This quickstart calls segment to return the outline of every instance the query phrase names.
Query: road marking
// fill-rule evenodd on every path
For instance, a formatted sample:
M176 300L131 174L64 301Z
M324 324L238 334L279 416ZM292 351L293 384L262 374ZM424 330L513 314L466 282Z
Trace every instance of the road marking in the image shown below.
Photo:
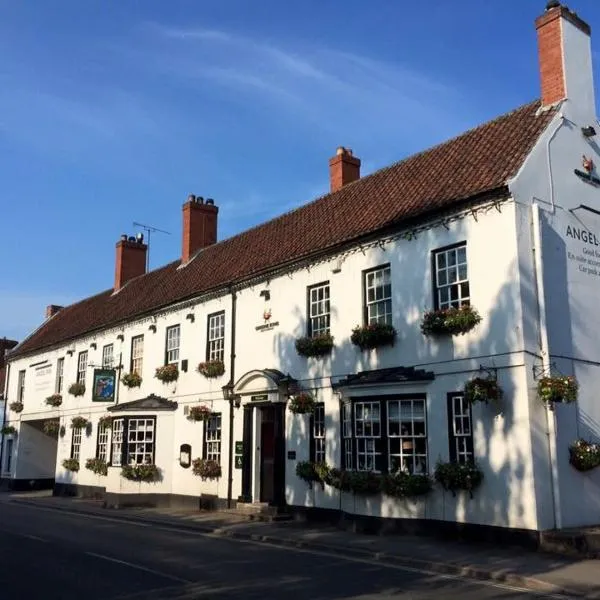
M336 552L282 544L278 544L273 541L259 540L245 540L222 534L190 530L184 530L183 528L171 527L167 524L162 525L143 523L138 521L128 520L126 515L122 517L108 517L95 514L76 512L58 508L37 506L29 503L16 501L14 504L22 507L57 513L62 513L67 516L123 523L138 527L150 527L154 530L199 537L205 537L233 542L265 546L296 552L300 552L329 557L344 561L366 563L382 567L428 575L440 578L468 582L472 584L519 592L529 595L556 600L568 600L572 597L549 590L534 590L506 583L483 580L467 575L457 575L441 573L423 568L391 564L383 559L364 558L348 556L344 556ZM167 575L133 564L89 552L87 554L115 562L120 562L126 565L186 583L192 582Z
M142 566L112 557L91 552L84 553L90 556L126 566L142 571L150 573L160 577L187 584L193 583L191 581L171 575Z
M17 534L19 535L26 538L42 542L46 543L48 541L38 536L27 534Z

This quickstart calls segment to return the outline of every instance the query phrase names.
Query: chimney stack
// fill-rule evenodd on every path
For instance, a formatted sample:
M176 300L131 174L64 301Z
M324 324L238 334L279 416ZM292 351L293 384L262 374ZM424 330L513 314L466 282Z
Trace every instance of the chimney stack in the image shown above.
M347 184L360 179L360 169L361 161L352 155L352 150L344 147L337 147L336 156L330 159L329 163L330 173L330 191L334 192L340 189Z
M116 246L115 280L114 289L115 292L122 288L128 281L146 273L147 245L143 243L143 234L139 233L136 237L123 234Z
M594 116L595 109L591 45L591 28L585 21L558 0L549 0L545 11L535 22L538 38L538 44L542 102L543 106L550 106L567 98L577 107Z
M196 196L191 193L183 207L182 264L187 263L199 250L207 247L217 242L217 223L218 207L214 205L214 201L209 198L205 200L200 196Z
M65 307L57 305L51 305L46 306L45 318L48 319L56 314Z

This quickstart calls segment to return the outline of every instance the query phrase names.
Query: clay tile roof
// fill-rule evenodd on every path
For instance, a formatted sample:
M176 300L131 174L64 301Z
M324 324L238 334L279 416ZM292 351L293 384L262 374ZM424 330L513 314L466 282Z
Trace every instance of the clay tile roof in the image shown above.
M514 176L556 112L552 111L537 112L541 104L536 101L469 131L449 141L378 171L286 214L204 249L184 268L178 270L179 260L132 280L115 295L109 290L65 308L52 317L14 350L11 357L35 351L151 312L167 305L239 282L299 259L313 255L368 235L453 206L490 192L506 192L507 181Z

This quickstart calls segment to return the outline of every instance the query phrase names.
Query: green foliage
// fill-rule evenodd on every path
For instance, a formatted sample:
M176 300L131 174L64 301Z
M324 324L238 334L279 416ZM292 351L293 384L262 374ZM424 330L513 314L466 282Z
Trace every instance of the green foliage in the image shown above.
M569 463L577 470L583 472L588 471L600 466L600 444L592 443L582 439L578 439L569 446Z
M46 398L45 403L50 406L55 407L59 407L62 403L62 395L58 394L54 394Z
M150 482L157 481L160 477L160 470L155 464L138 464L136 465L126 465L122 466L121 474L125 479L142 482Z
M206 421L210 418L211 414L211 410L208 406L202 405L190 407L189 413L187 418L191 421Z
M362 350L366 350L375 348L386 345L393 345L397 334L395 328L391 325L380 323L372 323L367 325L355 327L352 331L351 338L351 342Z
M220 464L215 460L200 458L192 460L192 468L194 475L201 477L204 480L212 480L220 478L222 474L222 470Z
M72 384L71 384L68 390L68 393L76 397L85 395L84 394L86 389L84 384L82 383L76 382Z
M45 421L43 427L44 432L48 435L54 436L55 435L60 432L60 425L58 421Z
M79 460L73 458L70 458L63 460L62 465L65 469L74 472L78 472L80 468L80 465Z
M427 336L442 335L463 335L470 331L481 322L482 319L477 310L469 305L464 305L459 308L454 307L446 309L425 312L421 326L421 330L423 334Z
M382 485L382 490L385 494L396 498L415 497L427 494L432 490L432 482L429 476L418 474L411 474L402 472L387 475L383 480Z
M134 372L129 372L131 373L126 373L122 376L121 381L125 386L129 388L140 387L142 382L142 377L138 373Z
M85 468L89 470L98 475L106 476L108 471L108 466L105 460L98 458L91 458L86 460Z
M463 490L468 491L472 496L472 491L480 485L483 479L483 472L473 463L461 464L453 462L438 462L436 466L434 476L436 481L440 483L445 490L450 490L454 496L457 490Z
M474 404L476 402L483 402L487 403L489 401L497 402L503 398L503 392L495 378L474 378L466 383L464 389L464 394L465 398L470 404Z
M19 401L16 401L9 404L9 408L14 412L16 413L20 413L23 411L24 407L23 403Z
M85 418L80 416L77 416L72 418L71 425L72 428L84 428L88 426L89 420Z
M333 337L328 332L311 337L306 337L298 338L295 343L296 351L300 356L309 357L319 357L327 355L331 353L334 343Z
M11 425L6 425L5 423L0 429L0 434L7 435L16 435L17 431L15 427Z
M156 368L155 377L164 383L168 383L173 382L177 380L179 376L179 370L177 364L170 364L160 367Z
M578 396L578 383L574 377L570 376L550 376L539 379L537 388L538 396L543 402L548 404L557 403L571 403L576 401Z
M197 371L205 377L208 378L216 378L222 376L225 372L225 366L223 361L217 360L210 361L202 362L197 366Z
M300 392L292 397L288 405L290 411L295 414L305 414L314 412L315 405L315 401L313 396L308 392Z

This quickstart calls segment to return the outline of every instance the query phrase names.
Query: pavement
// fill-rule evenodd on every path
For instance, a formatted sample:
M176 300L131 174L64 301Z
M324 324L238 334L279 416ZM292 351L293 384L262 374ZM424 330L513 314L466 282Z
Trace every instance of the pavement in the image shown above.
M296 552L306 560L307 555L326 556L333 560L362 565L370 564L384 572L411 574L419 580L431 578L438 582L459 582L468 588L453 596L446 588L444 596L467 598L472 591L468 586L480 586L472 598L526 597L518 594L537 593L545 597L600 598L600 560L558 556L511 547L448 541L412 536L373 536L343 531L327 526L312 526L296 522L253 522L244 517L229 513L204 513L163 509L103 509L102 503L72 498L62 498L28 494L0 494L0 530L3 516L9 508L28 511L49 519L61 517L77 519L88 526L94 522L120 523L122 527L137 527L143 531L173 535L178 539L190 535L208 542L209 554L213 552L214 544L238 542L252 543L263 551L276 549ZM315 594L298 598L343 598L356 596ZM288 574L292 578L304 575L303 567L299 566ZM488 596L490 586L498 586L492 596ZM428 588L436 591L439 598L440 587ZM430 597L418 595L407 596L413 598ZM250 555L259 556L256 549ZM511 591L517 595L502 595ZM324 564L322 557L316 564Z

